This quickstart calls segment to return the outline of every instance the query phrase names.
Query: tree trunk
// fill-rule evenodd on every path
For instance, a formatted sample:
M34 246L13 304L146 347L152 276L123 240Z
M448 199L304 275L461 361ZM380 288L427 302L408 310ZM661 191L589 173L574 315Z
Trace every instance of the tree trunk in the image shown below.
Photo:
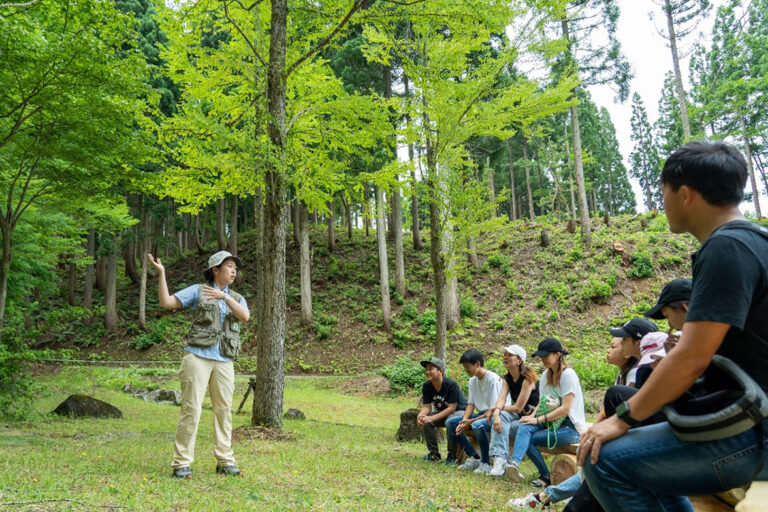
M105 293L106 290L107 272L107 261L106 256L100 255L97 261L96 266L96 285L98 289Z
M585 246L589 248L591 244L591 232L590 219L587 202L583 166L582 151L580 133L579 119L576 105L570 108L573 143L574 163L575 174L578 196L579 212L581 223L581 235Z
M389 286L388 263L386 240L386 230L384 225L385 219L385 208L382 187L376 186L376 199L377 213L376 218L377 236L378 256L380 275L380 284L382 308L382 320L384 329L390 331L390 301Z
M269 60L267 72L268 134L275 151L265 174L264 231L263 241L264 257L262 264L264 296L262 310L258 312L259 317L257 338L258 342L257 370L251 424L281 429L284 383L285 286L285 240L287 219L286 188L282 175L282 169L276 168L283 160L286 113L286 89L285 76L287 0L271 0L271 11Z
M133 237L127 242L123 252L123 257L125 265L125 274L134 284L138 284L140 282L141 278L136 265L135 254L135 237ZM128 236L133 236L127 230Z
M263 247L264 229L264 196L263 191L260 187L256 188L254 200L254 216L255 244L253 252L253 263L255 269L263 269L264 251ZM264 280L263 272L257 270L251 277L255 291L256 307L257 317L258 319L258 312L264 309L264 288L263 284Z
M93 303L93 293L94 281L95 267L94 263L89 263L85 269L84 293L83 306L87 309L92 309ZM94 229L89 229L87 240L87 255L95 262L95 246L96 238ZM92 319L88 316L86 320L86 325L90 325Z
M200 228L200 218L199 214L194 216L194 243L197 250L200 255L204 254L204 250L201 237Z
M529 219L533 221L535 218L534 206L531 183L530 176L530 171L528 155L528 146L527 139L525 136L523 139L523 157L525 169L525 174L527 191L527 195L529 210Z
M311 327L313 320L313 312L311 282L310 250L309 231L309 223L307 207L303 203L300 207L298 220L300 225L300 271L301 293L301 322L304 327Z
M415 169L412 167L411 174L411 206L412 228L413 247L417 250L423 250L424 246L420 233L418 200L418 182L416 176ZM413 145L409 144L408 150L409 154L409 159L413 164Z
M747 126L744 117L741 117L741 124L745 147L745 151L747 166L751 182L753 193L753 200L757 217L762 218L760 203L760 192L758 188L753 164L751 151L750 142L747 130Z
M142 221L144 228L144 235L141 241L141 254L140 258L141 266L141 272L139 296L139 311L138 320L139 328L148 331L146 316L146 303L147 281L148 269L147 254L149 253L150 235L150 217L148 208L145 208Z
M350 202L346 199L343 193L341 197L345 213L347 227L348 237L349 240L352 240L353 236L353 224L351 210L351 206Z
M481 269L480 268L479 260L477 255L476 242L474 237L470 236L468 240L468 260L471 265L477 270Z
M403 237L402 226L401 197L399 185L391 191L393 199L393 209L392 216L394 221L392 227L394 233L395 253L395 290L401 297L405 297L406 291L404 263ZM397 182L397 175L395 178Z
M238 208L239 198L236 196L232 196L232 206L230 218L230 226L229 251L232 255L238 255Z
M490 161L490 155L486 159L487 183L489 195L489 199L492 205L491 215L494 219L497 214L496 210L495 201L495 182L494 171L491 166Z
M117 331L118 319L116 301L117 267L117 251L113 248L107 257L105 300L105 327L107 331L112 332Z
M445 360L447 343L446 316L446 286L445 259L442 249L442 226L439 201L441 196L439 192L437 161L431 139L428 135L425 139L426 145L427 173L427 187L429 192L430 246L430 257L433 269L433 285L435 294L436 324L435 349L435 356ZM428 116L424 113L424 126L431 126Z
M459 323L460 319L458 293L458 284L457 275L455 271L456 262L454 252L450 249L453 242L453 238L450 226L448 227L443 235L443 254L449 254L446 269L446 277L447 287L445 295L446 305L446 330L450 330L456 327Z
M687 140L691 138L691 132L688 114L686 96L684 90L680 66L671 4L670 0L665 0L664 5L665 14L667 19L667 24L670 47L673 63L678 100L680 107L682 126L684 139Z
M218 251L226 250L225 249L227 245L226 234L226 198L221 198L217 201L216 214L216 234Z
M369 237L370 218L369 211L370 213L369 198L369 188L368 184L364 184L363 187L364 201L363 208L363 221L365 230L365 234L366 238Z
M328 245L329 251L334 251L336 246L335 233L335 203L333 200L328 203L329 213L327 222L328 238Z
M514 162L512 150L512 140L511 137L508 141L509 151L510 182L511 189L510 194L510 219L513 221L517 220L516 207L516 189L514 171Z
M2 342L2 330L7 300L7 294L8 278L10 273L11 255L11 237L14 225L7 219L3 217L0 221L0 231L2 234L2 259L0 262L0 342Z

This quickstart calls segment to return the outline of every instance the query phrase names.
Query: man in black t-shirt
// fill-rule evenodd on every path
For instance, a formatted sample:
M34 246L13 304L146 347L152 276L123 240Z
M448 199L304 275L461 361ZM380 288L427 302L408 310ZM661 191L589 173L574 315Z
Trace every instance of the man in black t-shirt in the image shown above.
M422 388L422 408L417 417L417 424L423 428L424 437L429 453L422 459L432 461L437 461L441 460L437 439L437 428L444 426L447 419L453 416L462 417L467 405L467 401L457 383L444 375L445 365L441 358L433 357L420 363L425 369L425 375L427 379ZM449 436L448 441L446 463L455 465L456 449L456 438Z
M768 479L768 464L760 470L762 451L757 436L768 432L768 420L762 419L762 430L754 428L728 438L703 442L684 442L675 437L668 423L629 429L683 394L706 369L715 353L728 357L745 370L764 390L768 390L768 232L744 219L739 210L747 175L746 162L738 151L722 143L691 142L680 148L666 162L661 176L665 210L672 233L692 233L702 245L692 259L693 291L682 335L675 348L660 363L637 394L617 407L617 414L591 427L581 438L579 458L590 489L606 510L637 511L669 510L693 511L687 495L712 494L745 484L754 479Z

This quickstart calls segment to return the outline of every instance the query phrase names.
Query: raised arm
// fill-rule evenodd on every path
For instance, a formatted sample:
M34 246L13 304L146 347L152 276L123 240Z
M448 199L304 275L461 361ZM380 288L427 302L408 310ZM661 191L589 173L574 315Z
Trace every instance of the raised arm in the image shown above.
M167 309L178 309L182 308L181 301L176 297L169 294L165 273L165 269L159 258L155 258L149 253L147 256L149 262L154 266L158 273L158 301L160 306Z

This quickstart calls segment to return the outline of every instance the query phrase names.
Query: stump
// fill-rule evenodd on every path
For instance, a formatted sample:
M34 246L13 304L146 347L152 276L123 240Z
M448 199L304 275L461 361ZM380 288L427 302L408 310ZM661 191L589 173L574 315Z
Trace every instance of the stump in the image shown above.
M552 460L550 465L551 481L553 485L559 484L571 477L578 472L579 468L578 469L576 456L569 454L557 454Z
M609 214L605 214L604 219L604 223L606 226L610 226L610 216Z
M421 409L411 408L400 413L400 425L396 435L396 439L401 442L408 441L423 441L423 432L421 427L417 423L416 419ZM437 429L437 437L438 443L442 443L444 439L443 429Z
M642 216L639 220L640 225L642 229L643 229L647 228L649 224L649 220L647 218L643 217Z
M540 237L540 242L542 247L548 247L550 244L549 230L547 229L542 229Z
M574 234L576 231L576 222L574 219L570 219L567 224L566 227L566 231L571 234Z
M745 496L744 500L739 503L736 507L736 512L759 512L765 510L765 503L768 503L768 482L762 481L761 482L755 481L751 485Z

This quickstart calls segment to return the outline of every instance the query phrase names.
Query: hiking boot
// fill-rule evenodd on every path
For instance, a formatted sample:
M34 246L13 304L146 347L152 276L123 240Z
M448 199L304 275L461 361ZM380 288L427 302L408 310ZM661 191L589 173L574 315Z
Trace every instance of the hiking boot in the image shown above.
M422 457L422 460L432 462L439 462L441 459L440 453L436 454L430 453Z
M176 468L173 470L172 477L179 479L192 479L192 470L187 466L183 466L185 467Z
M487 474L491 471L491 466L487 463L481 463L473 472L476 474Z
M229 465L225 465L217 464L215 472L218 474L221 474L229 476L244 476L243 471L238 468L235 464Z
M451 457L448 457L445 461L444 465L453 467L457 466L457 463L455 459Z
M508 464L504 457L494 457L493 465L489 473L489 475L496 477L500 477L505 474L505 470Z
M475 470L481 463L481 458L468 457L465 462L458 467L459 469L464 470Z
M531 493L523 498L509 499L508 506L518 509L523 509L538 510L548 512L551 510L549 504L543 504L535 493Z
M506 467L505 472L507 476L512 482L517 483L521 483L525 481L525 476L521 473L517 464L513 462Z

